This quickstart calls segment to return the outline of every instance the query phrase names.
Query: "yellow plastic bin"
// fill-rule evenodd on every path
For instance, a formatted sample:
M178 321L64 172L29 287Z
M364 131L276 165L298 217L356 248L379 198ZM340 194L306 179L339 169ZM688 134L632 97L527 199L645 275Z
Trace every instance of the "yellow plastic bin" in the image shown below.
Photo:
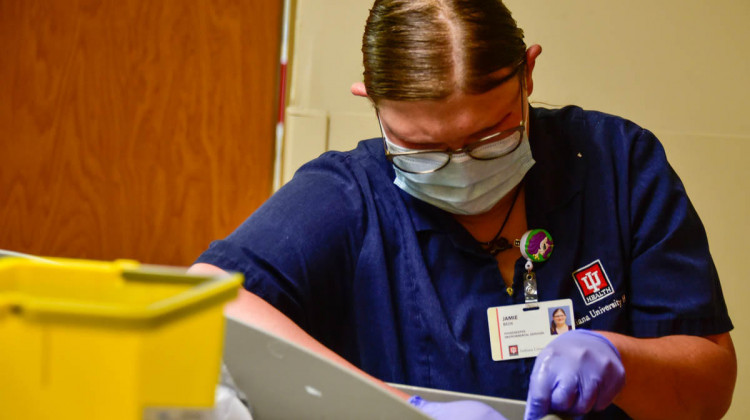
M214 393L219 377L224 331L223 305L236 296L242 275L208 276L187 275L183 269L141 265L132 261L104 262L56 259L49 263L16 258L0 258L0 419L136 419L211 418L207 415L214 403Z

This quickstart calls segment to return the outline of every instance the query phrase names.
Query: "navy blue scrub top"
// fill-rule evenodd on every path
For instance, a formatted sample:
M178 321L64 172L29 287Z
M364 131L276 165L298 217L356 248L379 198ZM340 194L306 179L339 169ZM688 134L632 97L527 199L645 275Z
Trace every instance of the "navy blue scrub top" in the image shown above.
M275 306L321 342L372 375L386 381L525 400L534 358L494 362L491 357L486 308L523 302L523 258L515 263L514 296L509 296L496 262L451 215L406 194L393 184L394 170L385 158L381 138L362 141L354 151L326 153L302 167L294 177L224 240L216 241L196 260L245 274L244 287ZM530 141L535 164L525 178L527 226L549 230L556 246L549 261L535 264L540 300L573 299L576 328L613 331L637 337L655 337L673 334L704 335L723 333L732 329L704 229L686 194L683 185L666 160L664 150L653 134L626 120L606 114L569 107L557 110L533 108L530 115ZM591 417L625 417L615 406ZM600 280L599 287L590 287L593 274Z

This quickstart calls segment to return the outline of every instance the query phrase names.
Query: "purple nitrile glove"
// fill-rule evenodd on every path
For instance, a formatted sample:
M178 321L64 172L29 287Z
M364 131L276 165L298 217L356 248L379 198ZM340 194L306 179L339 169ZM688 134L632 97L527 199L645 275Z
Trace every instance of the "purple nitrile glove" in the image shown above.
M600 334L587 330L573 330L560 335L548 344L538 355L531 375L525 416L525 420L537 420L551 412L581 415L593 410L597 411L606 408L620 391L625 383L625 372L619 352L609 340Z
M450 420L454 419L467 420L508 420L489 406L481 402L469 400L464 400L448 402L434 402L425 400L416 395L410 398L408 402L432 418L438 420Z

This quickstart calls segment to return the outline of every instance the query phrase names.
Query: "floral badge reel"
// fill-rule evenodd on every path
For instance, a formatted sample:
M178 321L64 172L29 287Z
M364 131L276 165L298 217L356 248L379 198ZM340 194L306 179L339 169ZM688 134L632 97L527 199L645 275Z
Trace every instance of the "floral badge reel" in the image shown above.
M550 234L545 229L533 229L524 233L520 240L516 240L516 246L518 246L522 255L526 260L525 267L527 271L524 282L525 303L533 303L538 301L538 294L536 276L533 270L533 263L540 263L549 259L554 247L554 243Z

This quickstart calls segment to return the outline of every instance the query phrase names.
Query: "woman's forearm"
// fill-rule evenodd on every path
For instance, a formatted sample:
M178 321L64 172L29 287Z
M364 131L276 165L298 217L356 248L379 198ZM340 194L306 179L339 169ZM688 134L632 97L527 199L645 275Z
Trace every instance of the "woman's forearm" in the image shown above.
M729 333L706 337L688 336L670 336L648 339L639 339L609 332L599 331L615 345L621 355L625 370L625 385L613 402L635 419L717 419L722 417L729 408L736 379L736 357Z
M384 382L375 378L361 370L339 355L316 340L282 313L261 298L241 288L236 299L225 306L225 314L272 333L308 349L360 375L378 386L403 399L409 399L410 395L389 386ZM199 274L220 274L225 272L219 268L208 264L197 264L190 268L189 272Z

